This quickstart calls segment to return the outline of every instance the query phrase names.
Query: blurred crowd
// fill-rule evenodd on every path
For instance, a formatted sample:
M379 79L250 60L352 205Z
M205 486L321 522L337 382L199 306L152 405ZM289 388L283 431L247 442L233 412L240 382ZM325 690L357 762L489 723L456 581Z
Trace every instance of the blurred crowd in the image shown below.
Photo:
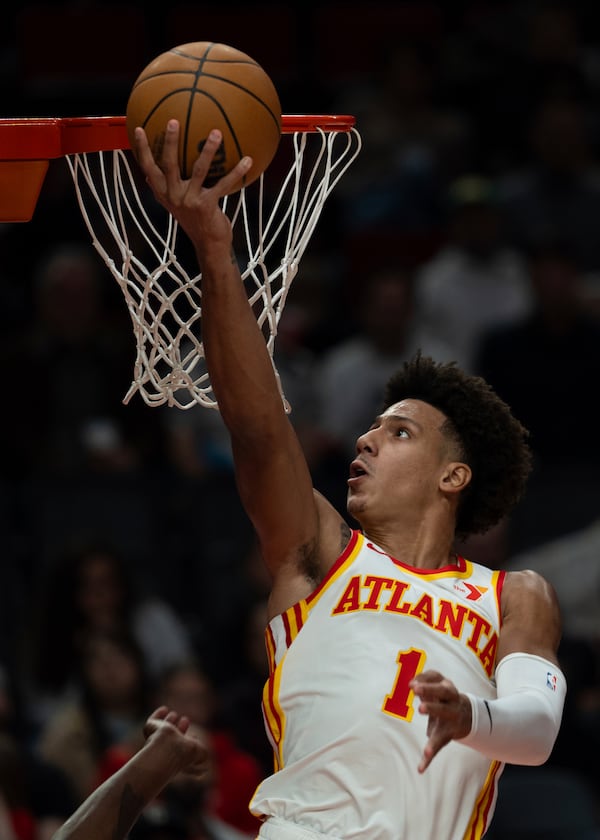
M377 414L386 378L417 349L486 377L530 431L535 466L528 492L509 521L460 548L467 557L494 567L535 568L555 585L565 618L561 655L569 686L564 723L550 764L582 780L600 809L600 775L595 757L600 743L600 440L600 132L600 28L593 2L513 2L410 3L286 5L295 45L272 71L286 113L346 113L355 115L364 148L331 197L299 270L281 320L274 359L317 485L343 512L347 471L357 437ZM52 160L33 220L25 224L0 224L0 349L3 390L0 516L3 550L0 595L0 836L5 840L46 840L77 803L139 747L142 721L162 701L186 714L210 736L215 772L201 790L185 781L173 784L140 823L131 839L193 840L252 837L256 827L245 806L258 781L272 766L259 706L267 666L263 638L268 581L235 488L228 444L218 413L210 409L150 408L138 397L123 405L133 374L134 337L121 292L90 242L64 160ZM23 21L15 11L15 39L2 35L0 73L7 93L3 117L123 112L127 80L81 92L81 82L27 86L19 74ZM252 53L253 36L265 52L254 56L271 70L263 28L246 30L244 44L188 28L188 40L222 40ZM174 45L142 5L124 6L147 16L148 58ZM99 8L110 25L111 4L38 4L47 13L79 14L85 7ZM262 20L282 11L269 3L260 5Z

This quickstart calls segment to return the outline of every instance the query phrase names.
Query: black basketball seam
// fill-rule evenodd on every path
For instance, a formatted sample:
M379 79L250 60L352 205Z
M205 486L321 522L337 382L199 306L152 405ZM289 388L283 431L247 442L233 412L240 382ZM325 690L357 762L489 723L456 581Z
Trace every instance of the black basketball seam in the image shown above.
M205 97L211 101L216 106L223 116L229 130L240 160L242 156L242 150L235 131L226 111L216 97L204 91L186 87L172 90L158 100L147 114L141 127L146 128L147 124L154 114L163 104L167 100L172 96L181 93L190 93L185 126L182 126L183 132L182 156L184 165L183 177L189 177L186 164L187 156L190 117L193 106L194 95L200 95ZM267 108L267 113L271 113Z
M173 48L168 52L191 61L198 61L204 63L208 61L218 64L245 64L258 67L261 69L259 64L249 56L245 58L241 58L240 56L227 58L219 58L210 56L211 51L217 47L226 45L215 42L209 42L204 54L200 56L184 52L178 47Z
M184 178L190 177L191 173L188 173L187 162L187 157L190 115L192 110L194 95L201 95L205 97L215 104L223 116L228 127L240 160L242 156L242 150L236 133L227 113L223 108L221 104L216 97L204 91L191 88L185 87L172 90L158 100L147 114L142 124L143 129L158 109L173 95L183 93L190 93L188 108L188 115L186 119L186 124L183 128L182 160L183 168L182 174ZM259 99L260 104L264 106L268 114L272 116L272 112L265 106L263 102ZM279 132L279 124L276 120L276 126Z
M280 114L275 114L265 101L258 96L250 89L239 83L214 74L204 72L200 74L203 77L218 81L224 84L235 87L260 104L270 116L279 130L280 126ZM197 83L200 77L197 71L191 70L180 70L160 72L146 77L137 84L134 88L150 80L168 75L177 75L188 74L193 75ZM198 91L196 87L184 87L171 90L168 95L175 93L182 93L187 90L205 93L204 91Z
M268 113L279 128L281 114L274 114L272 110L263 99L256 95L253 91L241 84L228 79L225 79L217 75L213 75L205 72L203 76L207 78L218 80L230 86L232 86L238 89L259 103Z
M148 112L142 124L142 127L145 128L147 124L150 119L161 105L172 96L176 94L190 92L192 89L185 87L183 88L171 90L160 98L155 103L152 107Z
M206 42L207 46L203 56L193 55L182 51L180 47L176 47L169 50L170 54L181 56L189 60L201 60L207 56L212 49L217 46L216 42Z
M189 135L189 116L192 109L194 98L194 94L203 96L210 100L217 108L222 115L228 128L234 143L239 159L243 156L241 147L237 135L226 111L218 100L213 96L204 91L191 91L190 102L188 110L188 123L186 127L184 142L184 149L183 160L185 165L187 161L187 143ZM184 177L189 177L187 170L187 165L185 168Z
M132 91L147 82L157 78L172 75L194 75L193 87L183 86L170 91L159 99L145 116L144 128L156 112L169 98L178 94L189 93L186 117L183 127L182 159L183 177L189 177L187 161L188 156L190 125L195 103L195 95L203 95L216 107L226 124L239 159L242 157L242 149L236 132L227 111L216 96L198 88L200 79L212 80L237 89L242 93L255 101L272 120L279 135L281 131L281 115L274 113L265 100L243 84L222 76L217 65L226 66L255 67L265 75L267 81L271 81L260 65L249 57L243 60L239 57L225 58L211 58L210 53L215 47L224 46L216 43L209 43L202 56L190 54L178 48L173 48L170 53L191 62L197 63L196 69L182 68L167 70L156 69L156 71L137 80ZM213 64L213 73L205 69L208 61ZM275 98L278 99L277 91L274 90ZM246 177L241 182L245 183Z

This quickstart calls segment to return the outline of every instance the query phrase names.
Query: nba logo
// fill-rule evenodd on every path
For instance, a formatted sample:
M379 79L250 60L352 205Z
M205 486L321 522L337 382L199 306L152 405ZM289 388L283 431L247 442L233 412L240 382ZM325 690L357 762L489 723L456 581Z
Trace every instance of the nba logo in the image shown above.
M551 672L547 672L547 685L552 691L556 691L557 685L557 676Z

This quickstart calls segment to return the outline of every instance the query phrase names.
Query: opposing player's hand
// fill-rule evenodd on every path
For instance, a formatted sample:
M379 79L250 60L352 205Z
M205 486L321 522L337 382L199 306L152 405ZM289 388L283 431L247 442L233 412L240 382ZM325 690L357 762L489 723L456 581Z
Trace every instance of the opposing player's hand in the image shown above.
M169 120L166 127L164 145L160 162L155 160L143 128L139 127L135 129L136 158L156 199L174 216L196 246L208 238L218 239L231 237L231 226L228 218L221 210L219 202L252 166L252 158L243 157L234 168L209 188L204 185L214 157L222 141L222 133L216 129L210 132L196 161L189 179L182 179L178 160L179 124L176 120Z
M425 671L412 680L410 686L419 701L418 710L421 714L428 715L427 735L428 737L418 769L420 773L424 772L438 752L452 740L466 737L471 729L471 703L466 695L459 693L453 683L436 671Z
M165 706L160 706L148 718L143 728L143 732L147 745L154 745L169 750L179 765L178 771L188 773L200 778L204 778L210 770L210 755L207 747L196 727L192 727L188 718Z

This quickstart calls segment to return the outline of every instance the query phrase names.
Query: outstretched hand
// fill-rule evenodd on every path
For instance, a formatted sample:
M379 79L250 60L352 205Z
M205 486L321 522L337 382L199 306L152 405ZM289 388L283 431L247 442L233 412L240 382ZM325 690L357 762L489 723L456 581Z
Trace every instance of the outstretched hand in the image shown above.
M416 696L420 701L418 708L419 713L428 715L427 735L428 737L418 769L421 774L425 771L437 753L452 740L465 738L471 730L471 705L467 696L458 692L453 683L435 671L425 671L412 680L410 686Z
M169 120L166 127L164 144L160 161L155 160L144 131L141 127L135 128L136 158L156 199L171 213L197 247L207 237L219 239L232 236L229 219L221 210L219 202L252 166L252 158L243 157L234 168L210 187L204 185L214 157L222 141L222 133L215 129L210 132L196 161L189 179L182 179L178 160L179 128L178 120Z

